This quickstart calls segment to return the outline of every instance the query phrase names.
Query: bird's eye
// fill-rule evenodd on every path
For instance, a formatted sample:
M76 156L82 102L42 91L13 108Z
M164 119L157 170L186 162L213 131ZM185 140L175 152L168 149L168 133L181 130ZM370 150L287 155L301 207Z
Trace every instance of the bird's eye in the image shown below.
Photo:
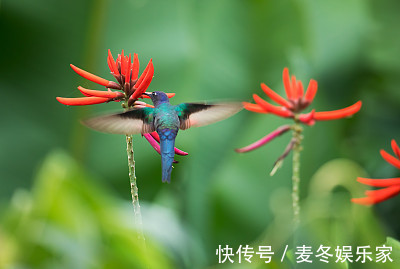
M155 92L153 92L153 95L156 96L158 94Z

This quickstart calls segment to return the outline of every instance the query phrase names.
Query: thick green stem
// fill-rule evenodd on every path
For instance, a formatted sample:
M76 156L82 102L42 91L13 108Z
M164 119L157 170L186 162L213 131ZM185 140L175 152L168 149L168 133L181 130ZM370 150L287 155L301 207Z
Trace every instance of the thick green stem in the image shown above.
M132 198L132 202L134 210L134 216L135 224L138 234L138 239L143 241L145 240L143 232L142 223L142 218L140 208L137 183L136 181L134 153L133 148L132 135L126 135L127 151L128 161L129 173L130 185Z
M135 164L133 146L133 135L126 135L127 152L128 162L129 173L130 185L132 199L132 203L134 211L134 216L135 226L137 230L138 241L139 240L145 244L145 236L144 238L142 219L140 208L137 184L135 170ZM123 102L122 106L126 111L128 108L127 102Z
M293 139L295 142L293 149L293 159L292 166L293 164L292 179L292 189L293 211L293 216L294 230L296 231L299 226L300 222L300 206L299 202L300 184L300 152L302 149L301 145L303 128L301 127L300 123L296 121L292 127L293 131Z

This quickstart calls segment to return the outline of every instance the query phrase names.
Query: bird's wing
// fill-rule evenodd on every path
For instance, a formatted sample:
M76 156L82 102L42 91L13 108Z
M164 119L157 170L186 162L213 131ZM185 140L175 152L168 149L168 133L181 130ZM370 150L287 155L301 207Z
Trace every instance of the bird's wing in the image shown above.
M180 129L184 130L193 127L198 127L214 123L227 118L238 112L242 109L242 103L218 103L214 104L194 103L183 103L176 106L175 109L177 111L180 122Z
M88 119L83 121L83 124L89 127L98 131L109 133L120 134L126 134L149 133L155 131L154 124L154 109L146 107L147 108L134 109L123 113L100 116Z

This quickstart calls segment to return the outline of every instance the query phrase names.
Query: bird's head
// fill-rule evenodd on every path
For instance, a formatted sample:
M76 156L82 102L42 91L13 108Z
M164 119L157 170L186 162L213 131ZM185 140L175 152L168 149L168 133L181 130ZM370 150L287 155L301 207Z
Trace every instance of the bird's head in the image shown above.
M169 98L168 98L167 94L161 91L156 91L149 93L145 93L145 95L149 96L151 99L154 105L156 106L162 103L169 102Z

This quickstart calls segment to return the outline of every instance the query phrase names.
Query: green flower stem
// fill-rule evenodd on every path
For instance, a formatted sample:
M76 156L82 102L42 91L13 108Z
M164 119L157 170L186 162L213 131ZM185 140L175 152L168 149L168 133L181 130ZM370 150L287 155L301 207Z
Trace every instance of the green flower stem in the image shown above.
M295 123L292 127L293 133L293 139L295 142L293 149L293 159L292 163L293 167L292 176L292 189L293 211L293 217L294 231L296 231L299 226L300 222L300 207L299 200L300 186L300 153L302 149L301 145L302 137L303 139L302 133L303 129L299 121L295 118Z
M128 162L129 174L131 194L132 198L132 202L134 210L134 217L135 225L138 234L138 238L141 242L145 243L145 236L144 238L142 219L140 208L138 191L137 182L135 171L135 164L133 146L133 135L126 135L127 152ZM122 106L127 110L127 103L124 103Z
M142 223L142 218L141 214L139 201L138 190L136 179L135 170L135 164L132 137L132 135L126 135L127 151L128 161L129 173L130 185L132 198L132 202L134 210L134 213L135 225L137 229L138 233L138 239L143 241L145 240L143 232Z

